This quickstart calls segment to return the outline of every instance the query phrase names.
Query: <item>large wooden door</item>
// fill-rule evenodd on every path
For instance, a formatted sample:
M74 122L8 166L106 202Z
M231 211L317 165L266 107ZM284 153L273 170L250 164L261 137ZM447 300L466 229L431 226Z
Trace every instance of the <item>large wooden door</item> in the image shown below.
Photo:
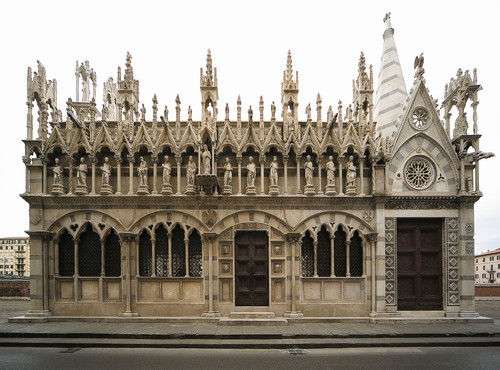
M268 240L266 231L237 231L235 239L235 302L236 306L266 306L269 304L268 259Z
M442 219L397 219L397 262L398 310L443 310L442 273Z

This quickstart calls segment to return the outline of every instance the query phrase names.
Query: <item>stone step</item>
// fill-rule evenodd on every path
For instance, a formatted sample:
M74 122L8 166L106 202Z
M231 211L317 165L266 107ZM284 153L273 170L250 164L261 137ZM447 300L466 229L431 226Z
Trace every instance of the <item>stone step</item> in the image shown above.
M285 318L221 318L218 323L219 325L224 326L283 326L288 325L288 320Z
M275 313L273 312L261 311L232 311L229 316L230 318L239 319L264 319L275 318Z

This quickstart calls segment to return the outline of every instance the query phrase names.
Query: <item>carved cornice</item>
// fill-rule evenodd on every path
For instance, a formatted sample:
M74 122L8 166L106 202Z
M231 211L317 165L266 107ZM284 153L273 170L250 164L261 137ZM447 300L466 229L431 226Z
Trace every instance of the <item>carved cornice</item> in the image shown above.
M407 209L411 210L420 209L458 209L458 203L456 197L434 197L430 196L424 197L417 197L413 196L411 197L390 197L386 199L385 204L385 209Z

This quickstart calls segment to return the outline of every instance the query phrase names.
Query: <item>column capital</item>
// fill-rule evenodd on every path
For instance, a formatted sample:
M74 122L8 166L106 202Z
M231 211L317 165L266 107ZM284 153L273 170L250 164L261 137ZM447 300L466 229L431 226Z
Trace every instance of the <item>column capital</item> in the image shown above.
M291 243L296 243L300 238L301 233L289 233L285 235L286 239Z
M30 239L37 239L46 240L50 240L54 237L55 233L47 231L48 230L41 230L39 231L25 231L30 237Z

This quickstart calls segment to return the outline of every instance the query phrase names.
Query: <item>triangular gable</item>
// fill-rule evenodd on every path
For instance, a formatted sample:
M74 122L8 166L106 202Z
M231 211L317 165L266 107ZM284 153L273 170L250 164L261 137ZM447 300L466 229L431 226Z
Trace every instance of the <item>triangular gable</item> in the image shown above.
M136 134L132 145L134 148L138 148L142 146L146 146L147 147L149 152L153 153L154 151L154 145L144 123L141 123Z
M353 123L349 123L346 130L342 144L342 152L346 152L349 147L353 146L355 151L359 152L357 153L362 153L362 145L360 139L356 130L354 127Z
M308 123L304 132L300 146L302 152L305 152L307 148L308 147L312 146L312 149L315 150L320 147L320 144L316 134L313 129L310 123Z
M117 153L115 154L121 154L124 149L128 149L127 150L129 154L132 153L132 147L126 135L125 136L125 132L122 132L122 136L118 137L116 148Z
M70 153L75 153L77 152L79 148L83 147L87 153L91 153L92 151L92 146L91 146L87 136L86 131L84 128L80 127L76 127L76 130L72 138L71 144L69 145L69 149Z
M256 147L258 152L262 152L262 147L259 139L256 132L252 125L249 125L239 145L240 149L239 151L242 152L246 151L246 148L253 145L255 147Z
M219 151L224 147L228 145L231 147L234 152L238 152L238 143L231 129L230 125L228 121L226 121L224 125L221 133L218 139L218 143L217 150Z
M44 152L47 153L53 151L55 147L61 147L63 153L68 153L68 148L65 141L64 137L57 126L55 126L52 131L50 136L48 139L45 144Z
M111 152L115 150L115 144L107 126L103 125L104 126L101 126L98 132L94 141L94 152L99 152L102 148L106 146L110 148Z
M163 149L164 146L167 146L171 148L171 152L177 152L177 147L176 143L175 138L170 128L170 126L166 125L165 125L162 130L156 142L156 154L160 153Z
M295 132L292 132L289 136L287 141L285 145L285 153L288 154L289 154L291 149L293 148L295 153L298 154L300 153L300 147L297 139L295 135Z
M321 148L321 152L326 152L326 151L328 147L332 147L334 152L340 152L341 150L341 144L338 137L335 133L333 127L329 127L331 128L327 129L324 135L320 146Z
M272 146L276 147L277 148L279 152L284 152L284 148L282 144L282 138L277 127L275 123L273 121L270 128L266 138L263 145L264 150L266 151Z
M185 150L188 146L192 146L196 148L198 147L199 143L199 137L192 124L189 122L179 144L179 150L181 151L185 151Z
M442 124L434 102L428 91L422 79L417 79L414 84L409 97L398 122L397 129L393 142L388 169L389 188L392 192L413 191L420 193L424 191L454 195L457 191L457 186L459 179L459 170L460 164L451 141ZM428 166L429 171L434 177L434 181L430 186L414 187L408 186L405 179L406 164L410 162L415 157L423 158L423 166Z

